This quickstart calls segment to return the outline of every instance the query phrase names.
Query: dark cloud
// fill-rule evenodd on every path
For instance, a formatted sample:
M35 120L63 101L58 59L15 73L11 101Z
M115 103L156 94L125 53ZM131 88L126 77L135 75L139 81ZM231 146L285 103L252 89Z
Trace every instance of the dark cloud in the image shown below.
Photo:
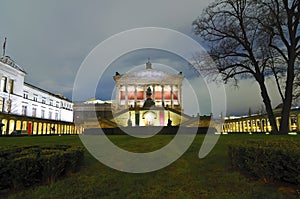
M77 72L82 62L92 49L107 38L117 33L133 28L151 26L169 28L179 31L199 41L201 40L192 34L191 22L200 15L203 8L214 0L188 0L184 1L178 0L172 0L160 1L156 0L150 1L131 0L125 1L103 1L89 0L85 1L77 0L50 0L46 1L32 0L26 0L22 1L16 0L0 0L0 17L1 21L0 40L7 36L7 55L9 55L20 65L27 71L26 81L55 93L62 93L71 99L74 80ZM132 66L140 65L145 63L149 56L153 62L161 63L183 71L187 78L192 78L193 74L186 63L175 56L167 55L160 53L140 51L133 56L125 56L114 63L107 72L107 77L103 80L107 87L102 91L96 93L102 98L109 98L106 93L113 88L113 82L112 77L116 71L123 73L131 69ZM242 97L250 95L249 100L254 96L250 90L241 94L236 94L242 91L233 91L229 89L229 99L228 106L232 111L237 112L243 110L248 110L248 105L255 106L260 103L253 101L253 103L245 103ZM237 96L237 98L231 98L230 96ZM255 96L257 92L254 88Z

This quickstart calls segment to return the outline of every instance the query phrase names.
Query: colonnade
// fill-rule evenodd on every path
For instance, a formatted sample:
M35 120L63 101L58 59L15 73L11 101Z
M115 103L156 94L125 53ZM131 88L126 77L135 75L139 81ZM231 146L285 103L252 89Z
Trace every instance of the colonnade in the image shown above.
M271 132L272 128L270 124L269 119L266 117L259 117L255 116L257 117L249 117L225 120L224 124L223 125L223 132L227 133L232 132ZM290 116L289 125L290 131L299 131L300 129L300 114L296 114L298 115L292 115ZM276 124L278 128L280 125L280 117L276 117Z
M181 107L182 97L182 90L181 85L161 85L155 84L139 85L135 85L128 84L124 85L121 85L117 86L116 97L116 103L117 109L122 108L127 108L131 106L136 107L142 107L144 102L147 98L146 93L147 89L150 87L152 92L152 96L151 97L155 103L155 105L159 107L163 107L168 106L174 108L179 108Z
M14 115L5 114L1 114L0 117L0 122L2 123L2 127L0 130L1 135L9 135L12 133L22 134L35 135L58 134L78 134L82 133L83 129L80 128L75 126L74 123L43 119L26 117Z

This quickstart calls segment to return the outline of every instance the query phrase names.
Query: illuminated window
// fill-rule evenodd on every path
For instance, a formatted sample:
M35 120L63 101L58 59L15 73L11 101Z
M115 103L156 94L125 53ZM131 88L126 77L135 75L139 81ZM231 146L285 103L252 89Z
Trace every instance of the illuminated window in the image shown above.
M7 77L3 76L1 79L1 91L4 92L8 92L6 91Z
M291 117L291 122L292 124L296 124L297 122L297 118L295 117Z
M36 117L36 112L37 110L34 106L32 109L32 117Z
M27 115L27 107L28 106L24 105L22 107L22 115L25 116Z
M290 118L291 124L291 126L290 127L292 131L296 131L297 129L297 117L292 117Z
M41 110L41 118L45 118L45 110Z
M4 106L4 98L0 98L0 111L3 112Z
M13 79L9 79L8 86L8 91L11 95L13 92L14 84L14 80Z

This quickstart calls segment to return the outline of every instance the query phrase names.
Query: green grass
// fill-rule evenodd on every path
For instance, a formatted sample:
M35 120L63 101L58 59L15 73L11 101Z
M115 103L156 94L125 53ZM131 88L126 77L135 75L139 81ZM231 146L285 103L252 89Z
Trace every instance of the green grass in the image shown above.
M114 170L102 164L95 159L87 152L85 154L85 161L80 171L67 177L67 178L51 184L42 185L18 191L14 190L2 197L12 198L210 198L230 199L251 198L292 198L298 198L296 193L288 193L278 191L279 184L267 185L259 181L250 180L239 173L231 169L227 153L228 149L227 144L229 141L253 138L260 139L276 139L280 137L276 136L256 135L227 135L221 136L217 144L209 155L203 159L198 159L198 153L204 137L203 135L198 135L189 149L183 156L172 164L165 168L151 173L137 174L125 173ZM138 151L143 152L156 150L169 142L173 137L169 135L158 135L151 138L143 139L132 138L128 136L110 136L111 140L123 148L132 151ZM0 145L54 144L68 144L81 146L82 144L78 136L32 136L28 137L0 137ZM299 136L293 138L300 140Z

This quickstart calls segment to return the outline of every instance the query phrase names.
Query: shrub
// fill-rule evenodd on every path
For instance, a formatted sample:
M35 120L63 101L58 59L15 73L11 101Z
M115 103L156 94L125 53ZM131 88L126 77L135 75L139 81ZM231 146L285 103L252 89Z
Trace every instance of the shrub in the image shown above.
M41 172L43 177L43 180L49 182L53 182L57 180L61 175L62 177L64 172L65 166L65 161L63 156L62 153L56 152L54 152L54 153L41 156L40 161L41 168Z
M65 165L66 171L74 172L78 170L80 165L82 164L83 156L83 150L81 150L71 149L63 154L65 161L66 159Z
M63 176L68 172L75 172L79 167L82 162L83 158L83 154L84 150L78 147L73 147L65 145L55 145L53 146L21 146L0 147L0 190L9 189L16 189L20 187L27 187L40 182L52 182Z
M287 139L282 139L278 140L251 140L245 141L238 143L229 143L229 156L233 167L256 178L264 179L266 182L271 181L281 181L290 183L298 185L300 184L300 147L299 143L295 140Z
M25 187L27 187L33 184L40 182L40 175L41 171L40 166L37 161L37 158L35 154L31 154L31 155L22 156L14 159L10 162L11 164L9 170L12 182L12 187L16 189L20 186Z
M10 187L11 186L10 179L11 179L10 177L8 163L9 161L4 158L0 158L0 190L6 189Z

